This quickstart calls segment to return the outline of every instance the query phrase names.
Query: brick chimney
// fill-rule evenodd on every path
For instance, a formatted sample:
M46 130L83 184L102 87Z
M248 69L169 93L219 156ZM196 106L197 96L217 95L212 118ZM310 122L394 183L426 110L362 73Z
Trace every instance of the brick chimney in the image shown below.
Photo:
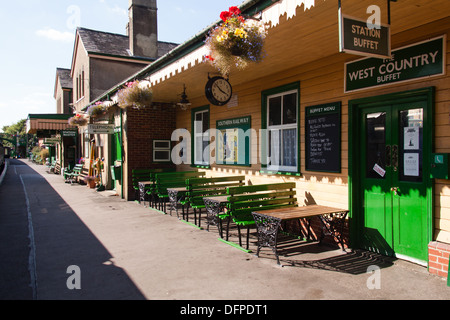
M128 30L130 49L133 56L154 58L156 59L158 55L157 17L157 0L129 0L129 23Z

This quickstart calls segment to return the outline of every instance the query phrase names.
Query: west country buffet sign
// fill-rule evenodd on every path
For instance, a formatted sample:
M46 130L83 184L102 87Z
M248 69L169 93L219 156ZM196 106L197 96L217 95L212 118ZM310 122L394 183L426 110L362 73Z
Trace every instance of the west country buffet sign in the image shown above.
M349 92L394 83L441 75L445 74L445 52L446 35L435 38L408 46L393 50L390 59L368 58L353 61L345 64L345 92Z

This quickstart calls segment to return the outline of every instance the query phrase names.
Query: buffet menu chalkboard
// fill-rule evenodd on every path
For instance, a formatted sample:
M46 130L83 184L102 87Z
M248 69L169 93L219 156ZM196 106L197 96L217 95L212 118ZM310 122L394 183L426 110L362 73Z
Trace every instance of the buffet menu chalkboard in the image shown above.
M332 103L308 107L306 109L305 135L306 155L306 162L305 166L307 171L341 172L341 102Z

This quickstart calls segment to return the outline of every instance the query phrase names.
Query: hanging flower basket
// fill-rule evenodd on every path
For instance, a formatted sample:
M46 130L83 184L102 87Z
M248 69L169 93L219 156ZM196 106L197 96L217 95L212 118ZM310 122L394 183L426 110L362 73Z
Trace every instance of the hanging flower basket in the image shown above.
M68 121L69 125L74 126L84 126L88 123L88 119L82 115L78 114L75 115L75 116L68 119Z
M232 66L236 66L239 69L245 69L250 63L263 61L263 49L265 40L267 33L266 26L263 22L253 19L247 19L242 16L239 8L230 6L229 11L223 11L220 16L223 22L218 26L211 30L205 42L210 51L210 55L204 57L223 74L228 74Z
M100 116L105 115L108 109L103 103L103 102L98 101L93 105L89 106L87 110L87 114L91 117L95 118Z
M152 91L148 82L146 81L141 82L139 81L135 81L126 83L125 88L119 91L117 95L118 99L118 107L125 109L131 107L131 108L140 109L151 106L153 100L153 96Z

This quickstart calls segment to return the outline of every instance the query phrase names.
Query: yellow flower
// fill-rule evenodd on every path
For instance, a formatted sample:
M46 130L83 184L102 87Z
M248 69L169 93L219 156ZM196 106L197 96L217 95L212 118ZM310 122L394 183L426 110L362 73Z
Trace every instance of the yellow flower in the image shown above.
M246 37L248 36L246 32L246 31L241 28L237 28L235 31L235 36L239 37L241 38Z

